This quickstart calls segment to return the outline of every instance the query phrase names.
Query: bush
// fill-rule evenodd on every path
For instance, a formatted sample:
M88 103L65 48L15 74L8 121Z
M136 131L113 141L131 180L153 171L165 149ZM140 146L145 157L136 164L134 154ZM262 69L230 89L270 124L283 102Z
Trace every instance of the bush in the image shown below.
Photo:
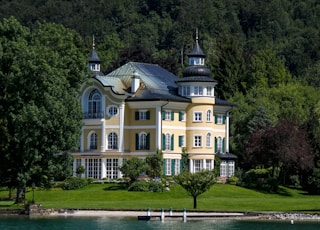
M251 169L245 173L240 184L245 187L247 188L260 190L270 192L277 192L278 190L278 182L277 178L273 178L271 175L270 169Z
M72 190L79 189L86 186L87 184L88 186L88 180L84 178L74 177L71 177L67 178L64 182L62 186L62 189L67 190Z
M148 182L149 186L149 191L154 192L163 192L165 188L165 186L159 181L155 181L153 180Z
M232 176L227 179L227 183L233 185L237 185L239 181L239 178L235 176Z
M138 181L134 182L129 186L128 191L141 191L145 192L149 191L149 189L148 182L144 181Z
M134 182L129 186L128 191L136 191L149 192L147 191L154 192L163 192L165 187L164 186L160 181L155 181L151 180L153 181L138 181Z

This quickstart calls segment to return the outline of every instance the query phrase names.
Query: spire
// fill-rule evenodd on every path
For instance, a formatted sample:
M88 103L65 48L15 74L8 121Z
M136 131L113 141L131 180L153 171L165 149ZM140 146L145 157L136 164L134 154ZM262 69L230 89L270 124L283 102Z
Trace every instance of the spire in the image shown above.
M93 34L92 41L92 49L91 54L89 58L89 66L90 70L94 72L94 75L101 75L102 73L100 71L100 64L101 62L95 50L95 39Z

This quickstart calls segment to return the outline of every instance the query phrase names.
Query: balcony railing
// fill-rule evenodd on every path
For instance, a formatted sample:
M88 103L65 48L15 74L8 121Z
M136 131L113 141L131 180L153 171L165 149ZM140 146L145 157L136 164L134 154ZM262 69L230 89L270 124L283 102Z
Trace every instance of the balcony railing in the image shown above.
M99 119L104 117L104 113L103 112L100 112L96 113L83 113L84 117L84 119Z

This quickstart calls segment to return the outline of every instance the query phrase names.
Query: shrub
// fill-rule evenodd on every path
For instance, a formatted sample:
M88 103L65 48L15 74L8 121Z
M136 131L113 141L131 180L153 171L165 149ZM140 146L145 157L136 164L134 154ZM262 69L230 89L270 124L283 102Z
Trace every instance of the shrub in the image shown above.
M278 182L277 178L273 178L271 175L270 169L252 169L244 173L241 183L242 186L252 189L255 189L270 192L277 192L278 190Z
M149 181L148 183L149 187L149 191L154 192L163 192L165 188L165 186L159 181L151 180L153 181Z
M165 188L165 186L159 181L155 181L151 180L153 181L136 181L131 184L128 189L128 191L136 191L149 192L147 191L154 192L163 192Z
M88 180L84 178L74 177L70 177L68 178L67 178L64 182L62 186L62 189L67 190L72 190L79 189L86 186L88 184Z
M237 185L239 181L239 178L235 176L232 176L228 178L227 183L233 185Z
M149 189L148 182L144 181L138 181L134 182L129 186L128 191L141 191L145 192L149 191Z

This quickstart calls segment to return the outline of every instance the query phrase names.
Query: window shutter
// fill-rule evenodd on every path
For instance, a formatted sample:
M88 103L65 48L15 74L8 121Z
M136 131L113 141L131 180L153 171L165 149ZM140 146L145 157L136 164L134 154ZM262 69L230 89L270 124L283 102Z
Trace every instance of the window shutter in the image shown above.
M225 124L226 116L223 116L222 123Z
M174 118L174 112L172 110L171 115L171 119L173 122Z
M163 159L163 174L165 177L166 173L166 159Z
M172 133L171 138L171 150L174 150L174 135Z
M166 112L162 111L162 120L165 120L165 113Z
M149 150L150 150L150 134L147 134L146 139L146 149Z
M217 119L218 121L217 115L215 115L215 124L217 124Z
M139 150L139 134L136 134L136 150Z
M171 162L171 174L172 176L175 175L175 159L172 159Z
M182 112L179 112L179 121L182 121Z
M215 137L215 152L217 152L217 137Z
M180 148L182 145L182 138L184 137L180 136L179 137L179 141L178 139L179 142L178 143Z
M150 111L147 111L146 114L146 119L149 120L150 120Z
M162 150L165 150L165 134L162 134Z
M178 160L180 161L180 173L181 173L184 166L183 164L183 160L182 159Z
M222 150L223 154L225 150L225 143L224 145L225 141L225 138L223 138L222 141Z
M135 113L135 120L139 120L139 112L137 110Z

